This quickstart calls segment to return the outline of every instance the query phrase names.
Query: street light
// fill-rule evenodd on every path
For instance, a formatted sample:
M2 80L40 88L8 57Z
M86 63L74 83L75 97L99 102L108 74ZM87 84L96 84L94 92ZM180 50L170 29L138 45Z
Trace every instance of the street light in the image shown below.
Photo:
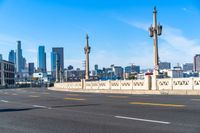
M157 26L157 12L156 7L154 7L153 16L153 21L154 23L152 27L152 24L149 28L149 36L152 37L153 37L154 43L154 76L158 76L159 74L159 63L158 48L158 38L157 40L158 36L160 36L162 33L162 25L158 24Z

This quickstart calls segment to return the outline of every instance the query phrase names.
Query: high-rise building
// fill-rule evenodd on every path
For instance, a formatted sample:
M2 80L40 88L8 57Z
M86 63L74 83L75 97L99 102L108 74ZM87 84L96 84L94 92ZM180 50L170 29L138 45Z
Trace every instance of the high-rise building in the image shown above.
M159 65L159 69L162 70L167 69L171 69L171 63L169 62L160 62Z
M94 68L97 72L98 68L98 65L96 64L95 63Z
M186 63L184 65L183 63L182 69L183 67L183 71L193 71L193 63Z
M60 77L59 73L64 71L64 48L62 47L54 47L53 49L52 47L51 58L51 66L52 76L55 80L56 74L56 69L57 71L57 76ZM61 67L61 71L60 69ZM56 68L57 67L59 68Z
M38 67L39 71L44 72L46 72L46 57L45 46L39 46L38 49Z
M54 72L56 71L56 54L57 56L56 52L53 52L52 50L51 55L51 71Z
M26 60L23 56L22 61L22 68L23 70L27 69L26 62Z
M8 61L9 61L15 64L16 60L16 52L15 54L14 50L12 50L9 52Z
M17 41L17 45L16 56L16 72L20 73L22 71L23 61L22 52L21 45L21 41Z
M28 63L28 71L30 76L33 75L35 67L34 68L34 63Z
M196 54L194 57L194 71L196 72L200 72L200 54Z
M0 61L3 60L3 57L1 53L0 56Z

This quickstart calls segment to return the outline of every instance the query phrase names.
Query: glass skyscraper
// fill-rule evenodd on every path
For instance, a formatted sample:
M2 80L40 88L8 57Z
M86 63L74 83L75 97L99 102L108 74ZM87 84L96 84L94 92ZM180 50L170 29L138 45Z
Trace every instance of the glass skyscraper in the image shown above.
M17 41L17 45L16 56L16 71L19 72L17 73L22 72L23 59L22 55L21 42L22 41Z
M38 49L38 67L39 71L44 72L46 72L46 56L45 47L43 46L39 46Z
M65 48L61 47L54 47L56 48L52 48L51 57L51 67L52 75L55 79L56 71L56 59L58 59L58 71L60 71L60 67L62 72L64 69L64 50L63 49Z
M14 51L15 50L11 50L9 53L8 60L9 61L15 64L16 60L16 55Z

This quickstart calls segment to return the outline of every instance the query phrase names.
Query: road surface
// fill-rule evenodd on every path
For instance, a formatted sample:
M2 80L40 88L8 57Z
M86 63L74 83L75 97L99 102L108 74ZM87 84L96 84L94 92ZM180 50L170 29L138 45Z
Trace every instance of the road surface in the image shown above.
M200 96L180 96L158 95L130 95L108 94L90 94L84 93L62 92L51 91L44 88L25 88L21 89L6 89L0 90L0 132L3 133L200 133Z

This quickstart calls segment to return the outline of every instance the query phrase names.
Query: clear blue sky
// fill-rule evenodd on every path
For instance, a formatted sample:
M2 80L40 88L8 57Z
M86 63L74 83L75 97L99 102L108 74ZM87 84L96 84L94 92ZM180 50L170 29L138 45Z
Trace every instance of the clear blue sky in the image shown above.
M0 53L2 53L4 59L7 59L8 53L11 49L16 49L16 41L21 39L22 43L23 53L29 63L33 61L37 64L37 49L39 45L45 45L47 54L47 64L50 69L50 52L52 47L63 46L65 54L65 67L69 65L82 68L83 67L84 53L83 49L85 45L85 34L88 33L90 37L91 53L91 68L95 64L99 64L100 67L107 67L112 64L125 66L131 63L143 66L141 68L150 68L153 64L153 43L152 38L149 38L147 28L152 22L153 15L152 13L154 5L156 5L158 10L158 20L163 26L163 34L159 39L159 55L161 61L168 61L174 64L179 63L192 62L194 54L200 53L200 1L196 0L113 0L0 0Z

